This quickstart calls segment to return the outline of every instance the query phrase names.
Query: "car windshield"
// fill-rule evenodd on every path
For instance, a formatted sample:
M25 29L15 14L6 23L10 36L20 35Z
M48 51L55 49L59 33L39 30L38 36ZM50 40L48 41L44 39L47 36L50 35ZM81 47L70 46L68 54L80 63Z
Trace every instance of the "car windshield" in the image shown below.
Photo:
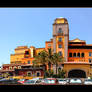
M55 83L55 80L47 80L46 78L45 83L53 83L51 84Z
M92 82L92 79L89 79L87 80L84 81L91 82Z
M24 81L26 79L21 79L18 81Z
M26 81L26 83L35 83L35 81L33 80L30 80Z
M65 80L57 80L60 81L67 81Z

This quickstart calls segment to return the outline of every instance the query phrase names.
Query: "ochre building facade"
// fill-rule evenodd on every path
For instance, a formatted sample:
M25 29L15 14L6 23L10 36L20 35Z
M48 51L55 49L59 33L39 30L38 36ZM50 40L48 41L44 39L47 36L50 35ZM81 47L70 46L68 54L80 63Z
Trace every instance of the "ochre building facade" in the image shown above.
M51 39L49 40L51 41L46 41L45 43L45 47L43 48L36 48L33 46L28 47L26 46L19 46L16 48L15 49L15 53L10 55L10 63L13 64L25 64L30 65L34 64L31 62L34 60L34 56L35 56L40 52L44 50L48 50L48 48L51 48L53 51L53 53L58 53L65 58L65 60L63 64L63 68L66 72L66 77L87 77L92 76L92 64L91 66L92 62L92 44L86 44L86 41L85 40L81 40L78 38L77 38L73 40L69 40L69 26L68 22L66 18L57 18L54 20L53 27L53 34ZM78 74L80 75L77 75Z

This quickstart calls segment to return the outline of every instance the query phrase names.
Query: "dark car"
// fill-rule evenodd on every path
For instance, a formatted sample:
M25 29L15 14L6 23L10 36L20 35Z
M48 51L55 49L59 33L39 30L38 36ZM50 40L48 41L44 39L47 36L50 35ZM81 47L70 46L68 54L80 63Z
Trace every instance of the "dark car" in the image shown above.
M17 81L19 80L14 79L1 79L0 81L0 85L19 85L22 84Z

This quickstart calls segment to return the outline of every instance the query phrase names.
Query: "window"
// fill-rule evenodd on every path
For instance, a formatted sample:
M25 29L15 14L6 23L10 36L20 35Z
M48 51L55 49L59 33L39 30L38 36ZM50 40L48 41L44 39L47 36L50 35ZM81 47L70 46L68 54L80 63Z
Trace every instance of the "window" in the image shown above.
M90 52L89 51L89 56L92 56L92 53Z
M80 57L80 53L79 54L78 52L77 57Z
M60 44L57 46L60 48L62 48L62 45Z
M48 44L48 47L51 47L51 44Z
M12 70L12 67L9 67L9 70Z
M92 59L89 59L89 63L91 63Z
M15 69L18 67L14 66L14 70Z
M69 57L72 57L72 53L69 53Z
M73 57L76 57L76 53L73 53Z
M25 55L26 53L28 56L29 52L30 51L25 51Z
M59 50L59 55L62 56L62 52L60 51Z
M21 69L21 66L18 66L18 69Z
M32 76L32 72L28 71L30 72L27 72L27 76L30 76L28 77Z
M81 57L84 57L84 53L81 53Z
M58 40L60 43L62 40L61 36Z
M30 60L28 60L28 64L30 64Z
M41 76L41 72L39 71L35 74L37 74L37 77Z
M61 28L59 28L58 33L63 33Z
M40 55L40 52L37 54Z

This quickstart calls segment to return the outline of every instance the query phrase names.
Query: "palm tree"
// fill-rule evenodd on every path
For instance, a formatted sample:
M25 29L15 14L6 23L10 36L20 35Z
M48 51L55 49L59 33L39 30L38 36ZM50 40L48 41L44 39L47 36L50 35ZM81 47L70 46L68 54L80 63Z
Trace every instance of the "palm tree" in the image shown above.
M44 50L42 51L36 56L35 55L35 60L38 64L42 64L43 65L44 77L45 75L46 66L47 60L47 55L48 57L47 51Z
M47 59L49 70L50 72L51 70L51 66L53 62L53 56L51 48L48 48L48 53L47 51L48 54Z
M35 67L37 64L36 60L34 60L32 61L33 65L33 77L35 77L35 70L34 72L35 68Z
M57 53L54 53L53 56L53 64L57 65L56 66L56 76L57 74L57 68L59 63L64 61L64 58L59 55L61 54Z

